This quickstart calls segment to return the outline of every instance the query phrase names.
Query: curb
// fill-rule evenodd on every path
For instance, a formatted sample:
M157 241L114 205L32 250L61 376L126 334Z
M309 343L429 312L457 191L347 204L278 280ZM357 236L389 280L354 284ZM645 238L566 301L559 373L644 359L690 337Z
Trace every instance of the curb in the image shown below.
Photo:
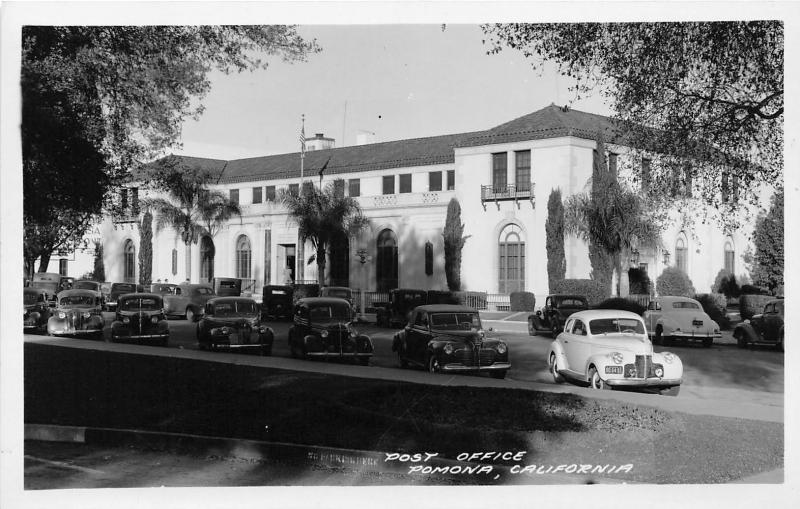
M476 481L468 484L530 484L641 484L628 480L598 477L590 475L548 473L520 474L511 472L513 464L480 463L435 457L422 461L426 454L412 454L403 456L420 456L419 460L387 461L389 454L384 452L337 448L187 434L128 429L96 428L92 427L25 423L24 440L81 443L110 446L141 446L186 449L200 449L207 455L257 461L291 462L297 464L322 465L332 468L350 468L359 470L363 473L388 474L424 479L438 485L444 481ZM421 467L417 472L411 472L411 467ZM481 467L490 469L488 473L480 471Z

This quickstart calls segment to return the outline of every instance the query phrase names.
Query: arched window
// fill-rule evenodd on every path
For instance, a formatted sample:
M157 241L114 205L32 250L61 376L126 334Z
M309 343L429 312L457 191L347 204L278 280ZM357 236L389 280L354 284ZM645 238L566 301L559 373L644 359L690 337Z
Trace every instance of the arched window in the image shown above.
M251 247L249 239L246 235L240 235L237 240L236 245L236 277L243 279L251 279Z
M681 269L684 273L688 273L688 242L686 238L685 233L681 232L676 240L675 251L675 264L677 268Z
M123 273L124 282L135 283L135 268L136 256L134 243L129 239L125 241L123 252L124 260L123 266L124 274Z
M214 276L214 265L215 249L213 241L210 236L207 235L202 238L200 246L201 272L200 277L202 282L210 282Z
M381 231L377 239L376 281L378 291L384 292L398 287L398 248L396 236L392 230L386 229Z
M735 252L734 247L733 240L730 236L726 238L724 249L724 266L725 270L732 274L736 273L735 272Z
M525 287L525 244L522 231L518 225L512 223L505 226L501 232L499 238L499 262L498 293L509 293L517 291L524 291Z

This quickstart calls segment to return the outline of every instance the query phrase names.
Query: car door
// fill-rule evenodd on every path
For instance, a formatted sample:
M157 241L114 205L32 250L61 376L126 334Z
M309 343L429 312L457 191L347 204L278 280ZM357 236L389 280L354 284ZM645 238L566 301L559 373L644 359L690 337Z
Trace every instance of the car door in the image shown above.
M424 363L430 336L429 325L429 318L426 312L419 311L413 314L412 319L407 325L406 334L407 357L415 362Z
M778 331L777 322L778 315L775 303L768 303L765 307L762 319L763 321L763 330L762 332L764 340L775 340Z
M569 344L569 348L567 356L567 360L569 364L570 370L580 375L585 375L584 369L588 358L591 354L591 346L587 332L587 325L582 319L571 319L569 326L569 334L568 338Z
M655 327L658 320L661 316L661 303L658 299L654 299L650 301L650 302L643 316L648 334L653 335L655 331Z

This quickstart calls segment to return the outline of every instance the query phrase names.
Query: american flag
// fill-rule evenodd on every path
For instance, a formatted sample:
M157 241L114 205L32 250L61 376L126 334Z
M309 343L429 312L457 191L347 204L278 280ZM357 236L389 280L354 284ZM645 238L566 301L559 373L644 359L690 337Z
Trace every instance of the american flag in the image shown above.
M306 148L306 140L304 132L304 124L302 125L299 137L299 138L301 145L301 156L305 154Z

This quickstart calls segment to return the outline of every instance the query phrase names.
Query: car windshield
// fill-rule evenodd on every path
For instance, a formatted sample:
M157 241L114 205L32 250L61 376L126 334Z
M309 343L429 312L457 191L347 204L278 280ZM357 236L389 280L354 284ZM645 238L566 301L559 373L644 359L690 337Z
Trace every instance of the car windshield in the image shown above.
M139 298L132 298L123 300L119 305L119 309L123 311L152 311L161 309L162 305L160 300L152 297L141 297Z
M569 298L565 298L558 303L557 308L588 308L587 303L579 299Z
M90 306L94 305L95 297L90 295L72 295L63 297L59 301L59 306Z
M113 284L111 290L112 292L121 293L132 293L136 292L136 286L132 284Z
M203 287L199 287L201 288L197 288L195 293L199 295L209 295L213 293L211 289L209 288Z
M235 301L231 302L219 302L214 304L214 315L222 317L225 316L231 316L244 314L251 315L256 313L255 303L247 301Z
M780 301L775 304L775 309L777 313L783 314L784 312L784 302L782 301Z
M351 311L349 307L345 305L322 305L318 306L312 307L309 310L309 316L311 320L320 321L332 320L332 319L349 321L351 317L350 314Z
M38 281L34 281L31 285L32 289L33 288L43 289L52 292L57 292L60 288L60 284L56 282Z
M590 332L595 335L613 333L629 333L644 334L645 330L642 321L631 318L604 318L589 321Z
M700 309L699 304L694 302L688 301L675 301L672 305L673 309L688 309L693 310Z
M405 293L400 296L401 300L406 303L415 303L420 301L424 301L425 295L421 293Z
M445 313L430 313L429 318L430 324L433 329L442 330L468 330L480 328L480 321L478 313L462 312L447 312Z
M25 293L24 291L24 304L27 305L31 305L36 304L38 294L35 292L30 292L26 291Z
M99 290L99 284L95 282L87 281L80 281L73 284L73 289L80 289L95 290L95 291Z
M328 289L330 290L326 290L326 295L332 297L340 298L344 298L346 299L350 298L350 292L347 290L335 289L337 290Z

